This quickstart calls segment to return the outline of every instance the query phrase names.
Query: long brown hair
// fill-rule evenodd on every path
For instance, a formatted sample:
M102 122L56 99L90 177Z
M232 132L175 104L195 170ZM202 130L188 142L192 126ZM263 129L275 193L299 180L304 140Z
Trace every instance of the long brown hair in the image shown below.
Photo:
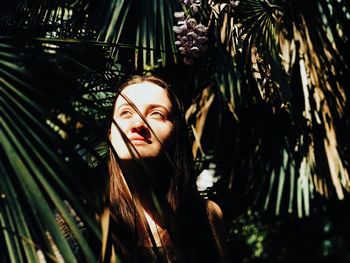
M167 230L173 239L172 241L175 247L181 251L183 257L188 257L186 251L189 246L197 246L201 243L201 249L213 245L210 238L205 238L210 241L203 245L203 240L197 241L202 236L209 235L210 228L207 219L205 207L196 190L193 160L187 126L185 121L183 107L175 94L170 88L168 84L158 77L152 76L134 76L120 86L115 99L117 99L123 89L130 85L145 82L150 82L165 89L172 104L172 116L174 120L175 134L175 143L173 151L165 154L166 158L165 161L170 163L171 170L169 177L170 183L167 192L164 197L158 196L162 205L165 206L165 215L169 218ZM144 222L142 213L135 199L135 193L132 189L132 182L129 183L128 178L125 179L118 164L118 157L112 148L109 163L109 189L108 200L112 218L114 222L113 238L116 246L116 251L120 253L120 257L128 262L137 260L137 251L139 246L142 245L142 236L146 231L147 227ZM186 237L179 232L189 233L193 233L192 238ZM186 258L186 262L190 262L189 258Z

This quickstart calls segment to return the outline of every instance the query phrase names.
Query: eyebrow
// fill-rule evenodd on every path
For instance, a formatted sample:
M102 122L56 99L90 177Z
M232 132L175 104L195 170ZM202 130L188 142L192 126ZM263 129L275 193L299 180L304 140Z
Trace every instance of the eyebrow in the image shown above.
M150 109L156 108L158 107L162 108L169 114L170 114L169 110L164 106L160 104L150 104L147 106L147 110ZM124 106L129 106L133 108L134 108L133 105L127 102L125 102L118 106L117 110L118 112L120 108ZM136 105L135 106L137 109Z

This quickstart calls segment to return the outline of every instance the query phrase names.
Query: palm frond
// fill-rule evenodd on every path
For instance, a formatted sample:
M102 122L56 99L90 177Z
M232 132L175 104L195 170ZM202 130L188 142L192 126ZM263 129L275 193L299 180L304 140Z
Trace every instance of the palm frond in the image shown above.
M96 254L79 228L74 214L77 213L96 241L100 239L100 231L96 221L92 217L91 212L82 202L95 206L95 201L85 189L81 187L78 196L76 191L78 182L69 169L71 158L78 158L71 154L66 155L65 138L74 136L76 129L71 129L57 118L59 111L64 112L68 110L58 104L57 98L64 100L75 98L74 92L69 96L66 89L58 82L52 85L52 81L57 75L57 69L45 67L38 58L36 65L32 64L31 55L18 55L18 50L22 50L24 54L30 54L29 49L25 50L21 46L3 45L0 53L6 60L1 60L0 76L1 90L1 117L0 121L2 162L1 161L2 179L5 185L1 189L3 198L1 214L2 218L1 222L6 243L9 258L21 261L26 260L38 262L38 253L44 253L44 257L51 258L61 258L66 261L75 262L77 257L74 253L57 222L57 215L62 219L69 229L81 250L84 258L89 261L96 261ZM34 76L47 73L40 81ZM68 207L63 200L67 200L75 212ZM45 50L39 57L45 54Z
M273 206L276 214L281 213L281 206L286 207L285 211L298 211L298 215L309 214L312 201L317 193L329 198L335 195L342 200L348 190L348 164L342 155L349 142L342 137L340 130L349 128L344 121L347 115L345 109L349 95L345 88L349 83L343 74L348 71L348 51L343 48L348 38L344 28L349 22L347 4L323 1L316 3L308 3L276 1L248 0L239 2L229 1L220 2L208 1L212 11L210 18L212 29L210 37L221 42L229 55L233 56L233 63L224 62L225 68L220 67L221 61L214 62L218 52L207 52L206 64L209 60L214 71L205 74L210 76L212 82L219 86L231 110L240 122L239 128L245 136L239 139L235 152L242 153L233 157L239 164L233 170L238 184L250 185L245 194L254 196L253 203L260 204L267 209ZM279 131L273 131L269 125L279 125ZM222 71L223 78L213 77L212 72L218 77ZM227 81L228 76L239 81ZM334 19L333 13L339 14L339 18ZM252 119L254 124L248 124L247 119ZM251 140L243 139L248 133ZM261 108L260 113L254 110Z

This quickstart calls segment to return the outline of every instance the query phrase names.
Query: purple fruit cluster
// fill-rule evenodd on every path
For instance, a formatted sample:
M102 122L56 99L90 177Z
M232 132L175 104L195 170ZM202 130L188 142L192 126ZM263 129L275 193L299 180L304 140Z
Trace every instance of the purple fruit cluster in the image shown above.
M177 35L177 39L175 43L178 48L180 52L184 57L183 59L184 63L189 65L193 64L195 58L199 57L200 53L203 53L207 48L206 44L208 40L207 35L208 28L200 23L198 25L194 18L185 17L184 12L175 12L174 16L177 20L177 26L172 27L174 31ZM190 0L183 0L185 4L185 2L195 2Z

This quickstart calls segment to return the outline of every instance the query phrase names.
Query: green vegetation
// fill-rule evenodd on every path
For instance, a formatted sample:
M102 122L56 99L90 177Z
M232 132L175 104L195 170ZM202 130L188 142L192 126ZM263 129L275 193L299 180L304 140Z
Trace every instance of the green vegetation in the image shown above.
M350 144L349 138L349 69L350 7L347 1L334 0L304 1L295 0L187 1L170 0L32 1L13 0L1 3L0 11L0 262L97 262L100 256L101 233L99 219L103 210L101 193L106 179L106 162L108 151L106 128L115 90L119 83L132 74L156 73L169 81L185 103L186 114L195 142L193 149L199 174L204 170L214 177L213 185L203 190L202 194L217 201L223 208L228 228L228 239L232 256L238 262L349 262L349 221L344 211L348 208ZM73 250L79 246L79 255Z

